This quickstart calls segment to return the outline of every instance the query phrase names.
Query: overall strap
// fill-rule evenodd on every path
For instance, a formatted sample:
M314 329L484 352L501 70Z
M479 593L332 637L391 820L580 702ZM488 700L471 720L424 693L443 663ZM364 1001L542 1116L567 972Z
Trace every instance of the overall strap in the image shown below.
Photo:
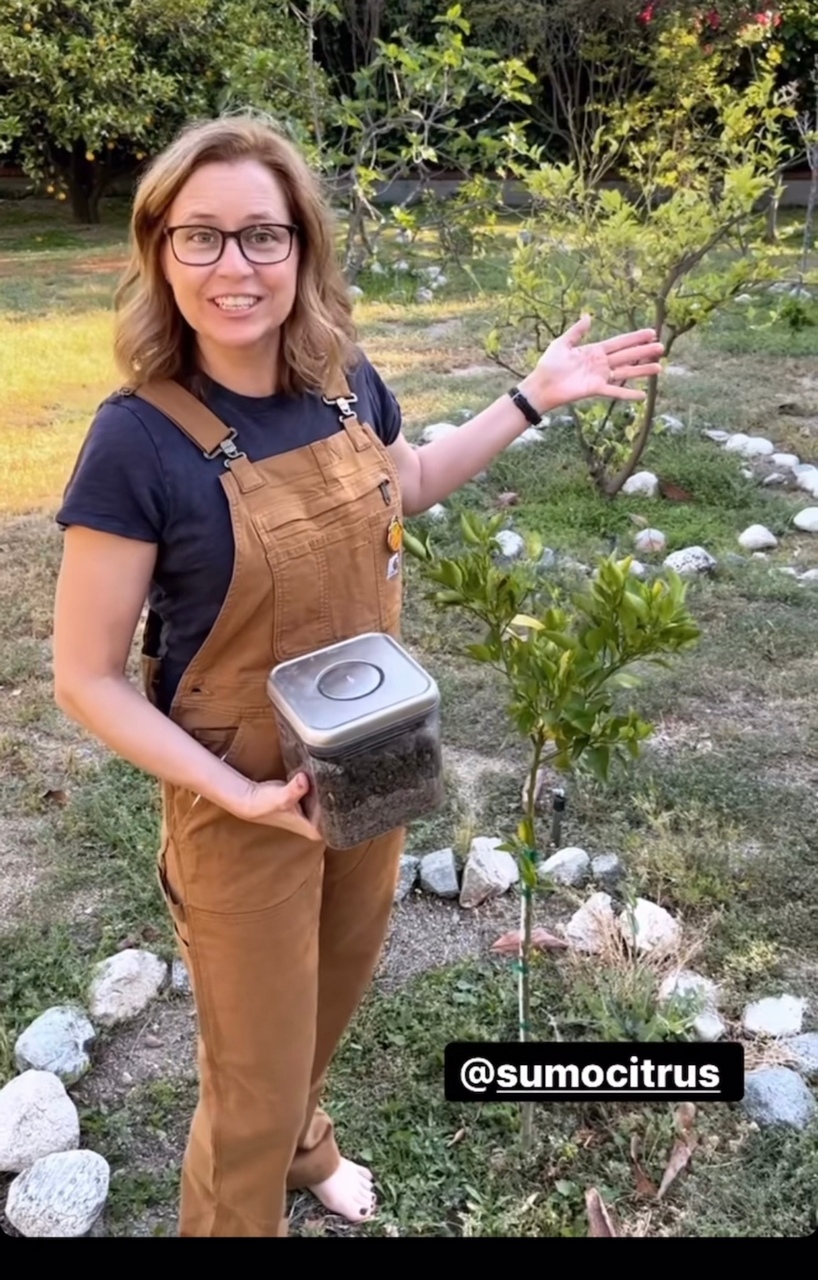
M139 396L156 407L199 447L207 458L214 458L220 453L225 454L227 462L242 456L232 442L236 434L235 429L226 425L199 400L174 380L153 380L135 388L131 393Z

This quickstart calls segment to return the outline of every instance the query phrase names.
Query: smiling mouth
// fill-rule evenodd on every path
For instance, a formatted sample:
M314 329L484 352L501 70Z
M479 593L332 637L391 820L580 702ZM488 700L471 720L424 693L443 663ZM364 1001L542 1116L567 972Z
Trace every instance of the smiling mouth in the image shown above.
M257 306L262 299L255 295L222 295L210 300L221 312L245 312L251 310Z

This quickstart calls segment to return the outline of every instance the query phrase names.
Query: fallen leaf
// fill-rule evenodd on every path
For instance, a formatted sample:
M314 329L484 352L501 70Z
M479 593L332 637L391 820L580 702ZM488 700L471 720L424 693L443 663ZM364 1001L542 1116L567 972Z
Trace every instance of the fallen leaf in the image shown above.
M144 1045L148 1048L159 1048L164 1045L164 1041L159 1037L149 1034L144 1037Z
M693 1128L696 1112L695 1106L691 1103L682 1103L677 1109L675 1115L677 1130L681 1136L675 1140L656 1198L661 1199L678 1175L687 1167L697 1142L697 1137Z
M683 488L668 481L659 479L659 489L662 496L669 501L680 502L690 502L694 501L693 495Z
M594 1187L585 1192L586 1209L589 1223L589 1238L617 1237L617 1233L607 1209L599 1193Z
M67 801L67 795L64 790L56 789L50 789L45 792L41 798L45 801L49 801L61 806L65 805Z
M639 527L644 528L648 528L648 522L646 518L634 513L629 513L629 517L632 522Z
M142 927L141 934L142 938L146 941L157 941L161 936L160 932L155 926L148 924Z
M133 935L129 935L118 943L116 948L118 952L128 949L139 948L140 939Z
M504 492L497 497L496 504L499 507L506 507L518 505L519 501L519 497L517 493L513 492Z
M655 1185L647 1176L639 1164L640 1142L638 1135L634 1134L631 1139L630 1152L636 1178L636 1195L652 1198L657 1198L657 1189Z
M460 1128L447 1143L448 1146L453 1146L460 1142L465 1137L467 1130L464 1128Z
M565 940L554 935L542 928L532 928L531 939L531 947L537 949L567 949L569 945ZM522 930L512 930L503 935L493 943L490 951L501 954L518 954L522 935Z

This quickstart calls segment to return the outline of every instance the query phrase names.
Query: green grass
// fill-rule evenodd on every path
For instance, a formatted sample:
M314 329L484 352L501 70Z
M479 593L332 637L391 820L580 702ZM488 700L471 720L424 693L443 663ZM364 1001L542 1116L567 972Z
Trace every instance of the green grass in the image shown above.
M603 787L583 777L570 782L561 843L619 855L625 871L621 894L648 896L677 914L697 952L694 965L721 983L726 1016L737 1019L746 1000L786 990L812 999L818 977L816 741L818 588L801 588L776 567L818 565L818 542L791 525L806 497L764 488L740 475L744 462L701 437L706 425L763 434L803 457L818 457L818 401L813 384L818 326L777 320L768 329L751 328L738 306L706 332L685 337L672 356L691 376L663 378L659 409L686 422L682 435L656 434L639 466L688 491L691 501L601 496L586 477L571 427L554 426L541 447L508 451L449 501L450 518L431 527L441 551L459 551L458 514L493 511L500 492L517 493L507 524L591 565L612 549L632 551L636 516L665 531L669 550L700 543L716 555L739 550L737 536L748 524L765 523L781 540L768 560L721 566L712 579L691 581L687 602L703 633L698 647L663 671L648 670L636 704L658 731L641 759ZM124 203L112 201L102 228L77 228L50 202L0 202L0 356L7 400L0 437L16 467L0 485L0 780L0 837L37 879L31 902L0 934L0 1084L14 1072L13 1043L24 1026L50 1004L84 997L93 965L129 938L172 959L174 938L154 877L159 814L154 782L90 745L53 705L49 643L61 540L51 519L95 405L116 382L109 356L111 295L124 247ZM659 1181L673 1141L673 1108L595 1104L537 1107L535 1146L521 1152L514 1107L448 1104L443 1097L442 1053L457 1038L516 1039L518 1010L512 962L482 957L407 980L397 992L372 988L332 1068L327 1099L351 1158L373 1161L383 1208L378 1220L352 1234L585 1236L585 1190L595 1185L631 1234L799 1236L814 1228L815 1136L753 1131L737 1106L710 1106L699 1114L700 1151L661 1204L638 1198L628 1149L638 1134L648 1175ZM464 644L479 638L464 619L431 608L412 561L407 564L403 638L439 679L445 739L470 781L468 802L452 766L443 809L409 831L408 853L452 846L462 855L468 834L508 835L518 823L527 747L513 737L501 680L463 659ZM400 399L410 439L431 421L460 421L503 392L511 379L503 370L460 379L451 370L487 363L481 344L505 284L506 263L501 254L474 264L480 288L455 269L429 306L414 302L417 280L365 275L358 313L364 346ZM113 1234L172 1230L182 1153L196 1093L190 1082L139 1081L118 1097L82 1104L83 1141L109 1158L113 1173L105 1227ZM661 1024L650 965L630 969L614 957L583 967L537 960L533 1015L537 1038L585 1039L689 1034L684 1018ZM329 1233L309 1197L295 1197L294 1235ZM550 924L574 909L568 893L538 900L538 917ZM785 269L797 247L796 225L780 245ZM655 570L663 557L640 556Z

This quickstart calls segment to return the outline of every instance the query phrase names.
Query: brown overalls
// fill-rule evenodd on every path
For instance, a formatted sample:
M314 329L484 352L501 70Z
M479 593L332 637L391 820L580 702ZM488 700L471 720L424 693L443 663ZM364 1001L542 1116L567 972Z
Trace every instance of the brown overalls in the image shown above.
M286 1191L317 1183L334 1172L340 1160L331 1122L318 1103L329 1062L372 977L387 929L404 841L403 828L342 853L308 838L298 817L281 817L271 825L242 821L188 790L163 783L163 820L157 872L192 984L198 1017L200 1093L182 1169L179 1236L286 1236ZM170 708L170 718L241 773L254 781L286 780L266 680L273 664L367 631L399 632L402 585L386 535L392 519L401 516L399 477L392 459L370 426L356 419L345 383L325 398L338 406L344 429L329 438L253 464L242 454L235 433L177 384L151 383L135 393L157 406L214 460L230 504L236 552L232 582L214 627L184 674ZM149 615L142 651L147 697L151 700L160 662L153 647L156 619Z

